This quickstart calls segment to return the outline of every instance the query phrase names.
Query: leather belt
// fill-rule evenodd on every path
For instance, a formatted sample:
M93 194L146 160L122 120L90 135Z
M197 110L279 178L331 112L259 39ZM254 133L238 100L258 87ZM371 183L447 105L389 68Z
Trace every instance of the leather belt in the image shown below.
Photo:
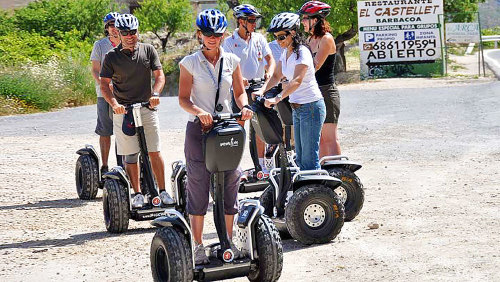
M294 103L290 103L290 106L294 109L300 108L299 107L303 104Z

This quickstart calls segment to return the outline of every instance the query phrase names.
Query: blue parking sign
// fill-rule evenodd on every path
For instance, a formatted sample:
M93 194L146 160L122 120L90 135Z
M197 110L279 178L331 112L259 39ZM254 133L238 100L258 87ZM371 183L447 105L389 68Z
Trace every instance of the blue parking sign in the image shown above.
M364 36L365 42L375 42L375 34L373 33L365 33Z

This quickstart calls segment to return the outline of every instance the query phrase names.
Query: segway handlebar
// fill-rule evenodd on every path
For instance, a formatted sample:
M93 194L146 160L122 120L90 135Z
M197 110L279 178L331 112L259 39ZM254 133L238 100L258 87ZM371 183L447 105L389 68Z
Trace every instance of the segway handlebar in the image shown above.
M232 113L214 114L213 113L212 118L214 122L219 121L230 119L240 119L242 115L240 111L239 113ZM196 116L194 120L195 123L199 123L200 121L198 116Z
M137 103L132 104L124 105L125 110L127 110L127 111L132 109L136 107L148 107L149 109L150 103L148 100L147 102L143 102Z

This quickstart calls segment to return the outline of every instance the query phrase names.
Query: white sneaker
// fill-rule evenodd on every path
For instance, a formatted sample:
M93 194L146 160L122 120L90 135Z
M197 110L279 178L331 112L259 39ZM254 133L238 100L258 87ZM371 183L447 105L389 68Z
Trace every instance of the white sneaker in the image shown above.
M164 190L162 191L161 191L160 195L159 195L162 202L162 203L167 205L169 204L173 204L175 202L173 198Z
M144 206L144 196L142 194L138 193L134 196L132 203L132 207L135 208L140 208Z
M195 251L194 249L195 263L196 265L203 264L207 264L210 262L205 252L205 246L204 248L203 244L196 244L195 242Z

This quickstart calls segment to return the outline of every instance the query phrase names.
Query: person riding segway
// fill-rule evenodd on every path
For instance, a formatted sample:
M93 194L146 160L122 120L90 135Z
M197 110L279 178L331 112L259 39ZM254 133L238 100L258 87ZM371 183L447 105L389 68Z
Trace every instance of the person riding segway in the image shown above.
M309 34L308 42L314 57L314 63L316 71L315 76L324 99L326 107L326 118L321 131L320 150L320 163L323 169L325 169L333 176L342 180L343 184L335 190L345 205L345 221L352 221L359 213L362 208L364 200L364 191L361 183L355 172L361 168L360 164L350 161L348 157L341 154L341 150L338 136L337 127L340 111L340 99L339 92L335 84L334 69L336 54L336 50L335 41L331 33L331 29L328 22L325 18L329 15L331 8L328 4L318 1L308 1L300 8L298 13L302 16L301 21L304 26L304 31Z
M108 104L102 96L100 89L100 80L99 75L102 63L107 52L119 44L120 40L118 32L114 25L116 19L120 14L116 12L110 12L103 18L105 38L95 41L90 58L92 62L92 75L96 83L97 103L97 123L95 133L99 135L99 144L102 160L102 167L101 164L101 159L92 145L87 145L76 152L79 156L76 164L75 175L77 193L80 199L85 200L95 199L98 189L102 189L104 182L102 177L108 170L108 159L111 143L111 135L113 135L112 111ZM122 167L122 161L121 156L116 155L117 164Z
M163 88L165 80L157 52L151 44L138 43L138 34L139 22L136 17L130 14L123 14L116 19L115 25L120 31L121 44L106 54L100 74L101 80L101 92L114 111L113 120L114 130L116 137L118 154L125 156L125 163L126 175L122 167L117 167L104 176L105 180L103 199L104 216L107 230L111 232L123 232L127 230L129 217L136 220L147 220L160 216L165 206L173 204L173 200L165 190L164 163L160 151L160 145L158 113L153 109L160 104L159 94ZM141 185L138 160L140 156L144 161L145 173L144 177L146 185ZM113 80L113 92L111 92L108 85ZM151 88L151 72L154 76L154 84ZM130 189L134 189L135 195L131 194ZM155 191L157 184L159 191Z

